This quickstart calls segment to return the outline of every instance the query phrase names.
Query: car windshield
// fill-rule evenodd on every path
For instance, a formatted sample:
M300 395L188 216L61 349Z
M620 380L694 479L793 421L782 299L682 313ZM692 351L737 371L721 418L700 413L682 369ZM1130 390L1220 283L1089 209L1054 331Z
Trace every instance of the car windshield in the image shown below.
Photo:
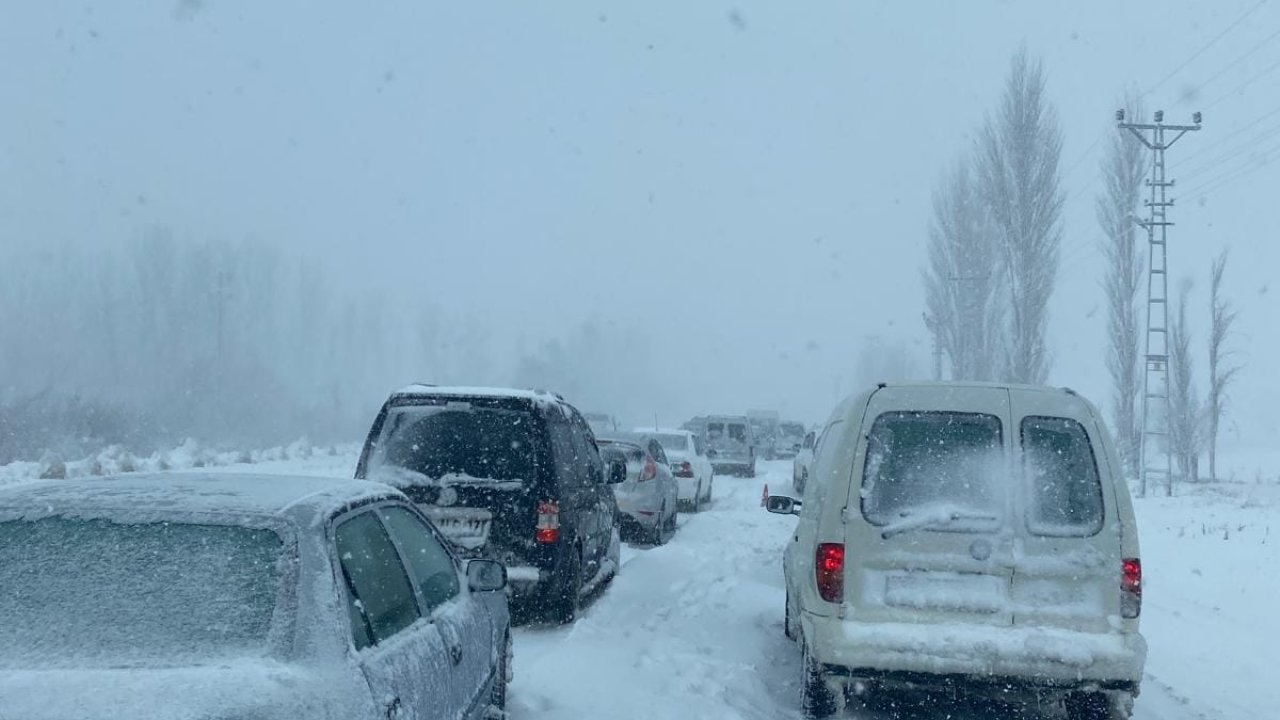
M388 412L369 463L368 476L392 477L398 468L435 482L447 477L474 481L527 482L536 478L535 420L533 412L479 407L463 402L452 402L445 405L409 405L392 407Z
M1001 421L993 415L951 412L890 412L877 417L867 437L867 452L861 491L862 510L868 521L880 525L891 525L915 515L929 514L948 518L957 515L967 518L997 518L1003 513L1001 488L1007 475L1003 459ZM948 521L947 527L965 528L969 525Z
M121 667L209 663L270 654L269 638L284 581L285 557L281 538L275 531L235 526L176 523L123 524L106 520L55 518L0 521L0 668Z

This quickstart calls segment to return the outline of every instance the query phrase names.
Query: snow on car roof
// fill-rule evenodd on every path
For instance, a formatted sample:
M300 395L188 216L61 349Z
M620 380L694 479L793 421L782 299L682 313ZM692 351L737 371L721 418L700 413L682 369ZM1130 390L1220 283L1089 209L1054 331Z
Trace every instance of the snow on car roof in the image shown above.
M48 508L53 511L133 511L191 513L237 513L280 516L295 508L317 514L360 500L399 496L398 491L379 483L363 480L253 474L155 473L28 482L0 488L0 507L19 509L34 507Z
M561 402L561 397L546 391L527 389L489 387L447 386L436 386L418 383L409 385L396 391L393 395L420 395L472 397L502 397L526 399L544 402Z
M693 436L693 432L685 429L671 428L638 427L633 429L633 433L651 435L672 435Z

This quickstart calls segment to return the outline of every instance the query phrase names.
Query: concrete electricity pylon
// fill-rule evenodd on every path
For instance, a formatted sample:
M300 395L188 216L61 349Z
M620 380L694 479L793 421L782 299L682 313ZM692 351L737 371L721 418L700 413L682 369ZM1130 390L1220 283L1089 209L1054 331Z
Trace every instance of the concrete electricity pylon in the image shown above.
M1125 113L1122 108L1115 113L1120 131L1127 130L1150 150L1152 155L1152 172L1147 184L1152 194L1145 204L1149 211L1147 220L1134 220L1147 230L1149 245L1146 340L1140 460L1140 494L1145 497L1149 481L1164 480L1167 493L1172 494L1172 449L1170 445L1170 416L1168 255L1167 250L1168 228L1174 223L1168 222L1168 210L1174 203L1166 193L1176 182L1166 179L1165 151L1188 132L1201 130L1201 112L1193 113L1193 125L1166 125L1163 121L1163 111L1155 111L1152 123L1131 123L1125 121ZM1162 438L1163 458L1153 451L1152 441Z

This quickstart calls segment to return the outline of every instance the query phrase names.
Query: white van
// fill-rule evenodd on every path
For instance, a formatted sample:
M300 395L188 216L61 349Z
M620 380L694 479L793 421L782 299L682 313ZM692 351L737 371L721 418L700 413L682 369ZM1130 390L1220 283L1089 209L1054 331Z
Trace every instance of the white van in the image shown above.
M935 689L1061 704L1071 720L1126 717L1139 690L1147 649L1137 623L1141 607L1141 565L1132 503L1110 437L1092 404L1067 389L986 384L943 383L882 386L840 404L826 425L802 499L774 496L767 502L770 512L800 515L784 557L786 588L785 629L801 645L804 671L802 704L807 717L824 717L853 695L870 706L893 700L902 689Z

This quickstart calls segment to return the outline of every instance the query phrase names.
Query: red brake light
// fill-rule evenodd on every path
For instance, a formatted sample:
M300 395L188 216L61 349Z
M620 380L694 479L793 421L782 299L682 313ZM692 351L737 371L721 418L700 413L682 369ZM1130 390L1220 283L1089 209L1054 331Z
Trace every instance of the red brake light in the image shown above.
M648 480L656 477L657 473L656 463L651 456L646 456L645 462L642 474L640 480Z
M815 560L815 575L816 583L819 594L824 601L836 603L843 601L843 589L845 550L844 545L840 543L822 543L817 548Z
M559 510L558 503L551 501L541 501L537 507L537 520L535 532L535 539L538 544L549 544L557 542L559 538Z
M1142 571L1140 558L1126 558L1122 560L1121 597L1121 613L1124 618L1136 618L1140 615L1142 598Z
M677 477L686 478L690 478L694 477L693 469L691 464L688 460L680 463L675 474Z

